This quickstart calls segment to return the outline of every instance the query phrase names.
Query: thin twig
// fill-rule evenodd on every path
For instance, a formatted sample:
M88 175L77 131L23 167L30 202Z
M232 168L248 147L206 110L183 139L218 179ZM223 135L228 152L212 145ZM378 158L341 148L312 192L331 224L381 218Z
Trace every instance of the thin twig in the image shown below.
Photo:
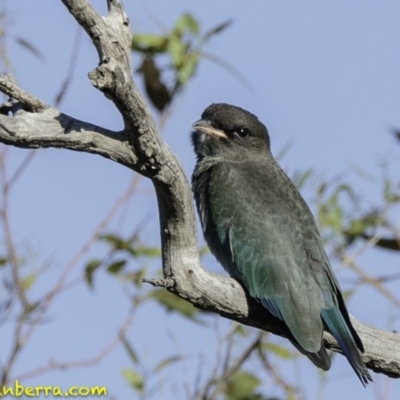
M56 283L54 287L45 297L41 303L41 307L40 311L36 317L31 323L28 330L25 335L27 337L31 335L36 325L42 320L43 316L56 296L61 291L64 284L69 275L82 257L89 251L91 247L96 241L99 235L104 229L115 214L119 209L132 195L136 189L136 180L134 178L131 184L125 193L116 201L114 205L98 225L92 234L77 253L72 258L66 266L63 272Z
M4 387L4 386L9 380L9 375L20 351L24 344L21 340L21 336L23 324L23 319L19 318L16 324L14 331L12 347L10 354L7 360L4 364L3 370L2 371L0 383L0 387Z
M76 28L75 38L70 58L66 77L63 82L59 91L55 98L55 104L54 102L55 107L59 107L72 81L75 70L78 63L78 56L82 38L82 28L78 25Z
M36 155L37 154L37 150L30 150L13 174L8 180L6 186L7 184L7 190L9 190L17 181L26 170L30 163Z
M136 309L135 307L131 307L125 320L118 332L113 340L102 349L98 354L93 357L86 359L63 362L50 361L48 365L34 369L34 370L24 373L12 379L22 381L36 377L36 376L51 372L55 370L64 370L74 368L82 367L86 367L98 364L112 352L121 341L121 337L123 337L131 325L133 320L134 313Z
M0 176L2 200L3 205L0 211L0 214L3 226L4 238L5 243L11 268L13 283L22 306L23 312L29 309L29 302L26 296L26 294L23 288L23 279L20 274L20 264L15 246L10 224L9 215L9 186L7 177L6 160L6 152L3 152L0 158Z
M382 284L380 280L373 276L369 274L360 267L352 260L348 265L350 269L358 274L362 278L362 283L366 283L372 286L385 297L393 304L400 309L400 302L398 298Z
M262 350L261 345L258 349L258 354L261 362L267 372L273 379L276 385L279 386L288 393L288 398L290 393L292 396L295 392L295 388L291 385L286 382L282 377L282 374L281 374L277 372L275 367L271 364L267 358L266 353L266 352Z
M216 399L222 388L226 384L228 380L232 378L237 371L241 368L243 364L252 354L259 346L265 333L263 332L259 332L256 339L250 343L250 344L242 353L220 376L211 378L207 384L203 395L201 400L212 400ZM208 389L212 387L214 385L214 389L209 396L207 395Z

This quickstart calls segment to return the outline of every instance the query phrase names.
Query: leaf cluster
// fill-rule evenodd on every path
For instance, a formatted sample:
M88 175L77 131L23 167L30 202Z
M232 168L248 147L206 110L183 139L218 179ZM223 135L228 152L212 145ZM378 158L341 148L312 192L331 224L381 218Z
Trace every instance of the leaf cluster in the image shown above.
M141 65L137 70L143 81L147 96L155 108L161 112L165 110L176 94L183 90L195 74L201 60L204 56L203 50L211 38L225 30L232 22L226 21L205 32L201 32L200 23L193 15L186 13L179 17L170 31L164 34L132 34L132 50L141 55ZM168 84L166 78L169 74Z

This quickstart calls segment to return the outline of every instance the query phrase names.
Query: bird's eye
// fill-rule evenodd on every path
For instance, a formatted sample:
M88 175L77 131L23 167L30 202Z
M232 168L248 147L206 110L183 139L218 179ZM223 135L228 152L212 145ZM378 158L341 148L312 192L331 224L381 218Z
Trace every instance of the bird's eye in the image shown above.
M240 128L235 131L236 134L242 138L244 138L250 135L250 130L247 128Z

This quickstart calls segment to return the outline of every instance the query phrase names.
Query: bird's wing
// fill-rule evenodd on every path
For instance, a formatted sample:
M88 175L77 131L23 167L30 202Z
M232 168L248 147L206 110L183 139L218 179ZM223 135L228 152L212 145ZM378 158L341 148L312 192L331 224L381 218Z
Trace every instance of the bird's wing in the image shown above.
M316 352L320 349L323 326L321 318L321 310L331 308L335 297L336 281L331 271L325 254L311 213L295 187L280 168L265 174L250 166L234 165L221 165L217 174L211 176L209 186L210 212L212 221L215 226L215 235L211 240L218 241L223 248L214 252L218 259L218 253L225 255L218 260L228 271L235 274L246 286L251 296L259 300L268 310L287 324L294 337L306 351Z

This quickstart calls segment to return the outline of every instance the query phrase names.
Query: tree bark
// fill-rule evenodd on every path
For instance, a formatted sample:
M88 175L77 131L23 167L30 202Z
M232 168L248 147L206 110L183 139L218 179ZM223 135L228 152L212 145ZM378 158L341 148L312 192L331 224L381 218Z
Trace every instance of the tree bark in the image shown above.
M164 279L150 279L146 281L156 286L163 287L192 303L196 307L214 312L227 318L286 337L287 333L277 319L266 312L264 308L247 296L240 284L233 279L211 273L203 269L199 260L195 213L189 184L178 160L161 138L148 108L137 88L132 77L130 40L131 36L128 19L119 0L108 0L109 14L102 18L86 0L62 0L65 6L90 37L99 55L99 65L89 75L92 84L114 103L124 119L124 129L117 133L73 118L64 114L22 90L9 74L0 76L0 91L10 96L10 101L0 106L0 142L22 148L38 148L55 147L97 154L115 161L153 180L158 202ZM378 373L382 373L392 377L400 377L400 335L365 325L353 319L354 325L361 337L365 346L364 360L369 368ZM325 333L324 338L327 347L340 353L340 348L330 334Z

